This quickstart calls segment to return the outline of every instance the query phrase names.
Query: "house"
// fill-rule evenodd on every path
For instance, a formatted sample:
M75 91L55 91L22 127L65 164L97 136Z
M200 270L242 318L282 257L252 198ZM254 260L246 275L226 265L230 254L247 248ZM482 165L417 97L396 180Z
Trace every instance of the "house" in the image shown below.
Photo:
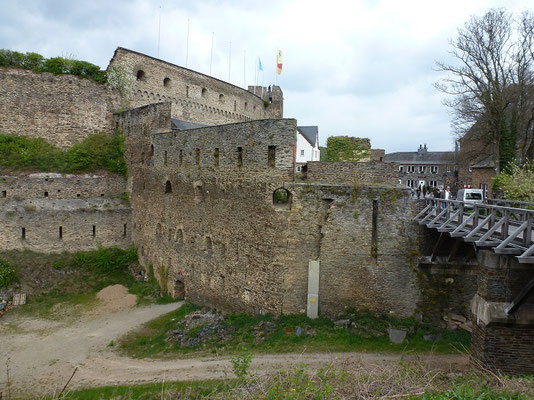
M297 171L301 172L301 167L309 161L320 161L320 155L318 133L318 126L298 126L297 131L296 165Z
M402 152L390 153L385 155L385 162L394 162L399 164L399 184L409 187L414 188L426 186L441 189L449 185L454 192L457 184L458 171L455 152L429 152L426 145L420 145L418 150L414 152Z

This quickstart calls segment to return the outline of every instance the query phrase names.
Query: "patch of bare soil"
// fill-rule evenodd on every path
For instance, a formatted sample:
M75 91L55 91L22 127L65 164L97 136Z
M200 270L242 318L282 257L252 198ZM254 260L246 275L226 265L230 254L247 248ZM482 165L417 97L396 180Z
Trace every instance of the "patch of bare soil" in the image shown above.
M120 337L148 321L178 308L183 302L161 305L135 307L135 296L128 295L126 288L115 285L103 289L98 295L99 302L93 310L81 314L77 320L62 324L48 324L44 332L42 319L24 317L16 313L0 319L0 361L0 392L7 393L6 368L9 364L11 395L39 396L56 392L61 389L77 367L77 371L69 386L70 389L85 387L167 381L216 379L233 377L230 358L208 357L193 359L157 360L141 360L120 356L114 350L114 344ZM342 360L351 360L366 363L370 368L374 365L391 365L394 369L400 360L418 359L414 356L383 354L351 353L333 354L322 353L318 354L279 354L254 356L251 369L256 374L270 374L282 368L288 369L304 363L312 370ZM465 356L437 355L424 355L421 360L431 366L449 371L458 371L467 368L468 362ZM22 329L12 329L20 324Z

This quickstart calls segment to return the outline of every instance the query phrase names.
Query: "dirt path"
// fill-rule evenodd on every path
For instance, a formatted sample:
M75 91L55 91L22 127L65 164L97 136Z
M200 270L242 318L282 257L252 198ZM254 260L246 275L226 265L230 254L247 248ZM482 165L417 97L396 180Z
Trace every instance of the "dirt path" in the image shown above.
M158 316L181 307L181 302L164 305L155 305L108 311L104 314L87 313L68 323L51 321L14 315L0 319L0 360L9 360L11 391L23 395L53 393L65 384L76 367L78 371L68 388L161 381L215 379L233 376L229 359L207 358L176 360L140 360L119 356L108 345L129 331ZM396 362L401 359L402 355L357 353L323 354L282 354L253 356L252 372L263 373L304 363L311 368L317 368L339 359L357 360L370 366ZM466 368L467 362L464 356L425 356L424 361L446 369L456 370ZM6 392L6 368L4 363L0 368L0 392Z

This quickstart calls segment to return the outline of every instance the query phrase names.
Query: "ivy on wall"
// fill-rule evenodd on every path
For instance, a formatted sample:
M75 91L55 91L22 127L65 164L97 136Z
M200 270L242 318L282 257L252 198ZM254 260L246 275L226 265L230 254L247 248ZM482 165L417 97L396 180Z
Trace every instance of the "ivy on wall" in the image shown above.
M13 68L18 68L30 70L37 72L49 72L57 75L66 74L75 75L84 78L88 78L100 83L106 83L106 72L100 70L99 66L83 61L60 57L46 58L37 53L31 52L23 53L5 49L0 49L0 67Z
M369 156L370 145L368 140L354 137L342 136L332 136L327 139L326 157L325 161L359 161Z

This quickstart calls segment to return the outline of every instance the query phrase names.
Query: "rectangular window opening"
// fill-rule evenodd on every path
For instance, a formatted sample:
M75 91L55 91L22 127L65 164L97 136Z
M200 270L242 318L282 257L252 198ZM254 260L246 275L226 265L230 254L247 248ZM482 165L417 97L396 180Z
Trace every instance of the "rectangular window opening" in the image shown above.
M26 231L25 227L22 227L21 230L21 239L24 240L26 239Z
M219 148L215 148L214 151L214 162L215 166L219 166Z
M179 153L179 165L181 166L183 162L183 150L180 150Z
M195 157L196 165L200 165L200 150L201 149L197 148L195 150Z
M59 239L62 239L63 237L63 230L62 226L59 226Z
M7 191L3 190L5 191L2 191L2 197L5 198L7 197Z
M242 147L238 147L237 150L237 166L240 167L243 165L243 151Z
M127 224L124 224L123 227L123 237L126 237L127 233Z
M268 166L273 167L275 166L276 158L276 146L268 146Z
M166 166L168 162L168 155L167 151L164 151L164 165Z
M92 225L92 236L95 237L96 235L96 225Z

